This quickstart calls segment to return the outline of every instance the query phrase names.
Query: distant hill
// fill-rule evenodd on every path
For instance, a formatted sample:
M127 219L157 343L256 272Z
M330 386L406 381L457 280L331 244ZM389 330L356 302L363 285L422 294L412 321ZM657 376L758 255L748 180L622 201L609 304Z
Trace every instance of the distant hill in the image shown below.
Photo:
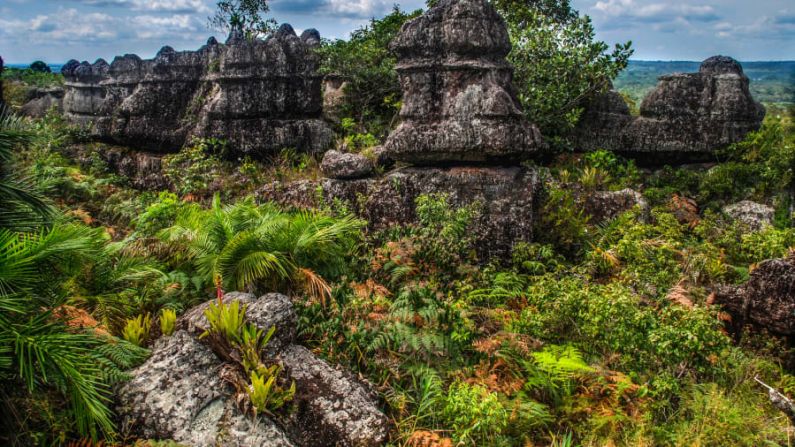
M791 104L795 103L795 61L761 61L759 62L741 62L745 73L751 80L750 86L753 96L759 101L766 103ZM626 93L639 104L642 99L656 84L659 76L676 72L697 72L701 62L685 61L642 61L632 60L628 67L614 82L616 89Z

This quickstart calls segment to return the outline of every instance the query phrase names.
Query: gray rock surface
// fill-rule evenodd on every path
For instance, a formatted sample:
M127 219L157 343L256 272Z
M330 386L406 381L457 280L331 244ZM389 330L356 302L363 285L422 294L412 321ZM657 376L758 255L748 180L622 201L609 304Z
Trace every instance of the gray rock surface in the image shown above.
M318 43L316 33L304 33L300 39L288 24L265 40L229 39L225 46L212 39L197 51L179 52L164 46L153 60L143 60L134 54L116 57L110 65L101 59L94 63L71 61L61 69L66 79L64 105L65 116L74 123L89 125L95 137L138 148L154 151L174 151L194 137L215 137L227 139L236 152L263 158L288 146L303 151L321 151L330 144L333 134L322 118L321 77L317 72L318 59L313 50Z
M336 179L352 179L366 177L373 173L374 169L374 165L372 161L363 155L354 153L345 153L334 150L330 150L325 153L320 166L321 171L326 177Z
M121 386L118 392L119 405L116 410L120 417L122 429L136 436L155 439L170 439L196 447L209 447L218 445L243 446L259 445L271 447L288 447L294 445L274 423L264 418L255 424L247 419L235 408L231 387L221 379L222 363L209 348L201 344L185 331L177 331L172 336L160 338L153 348L151 357L142 365L130 372L132 379Z
M257 298L252 294L236 292L231 292L223 295L222 300L227 303L233 300L237 301L246 306L246 319L266 331L275 325L276 331L265 349L267 355L271 357L293 343L295 338L295 331L297 323L297 316L289 299L284 295L272 293ZM209 326L204 313L209 307L210 303L218 303L215 299L194 307L180 317L180 325L194 335L199 335L208 330Z
M746 200L737 203L728 205L723 208L723 212L729 216L734 220L739 222L746 226L751 230L756 231L772 224L775 212L775 208L766 205L751 201Z
M132 379L121 386L118 393L117 412L125 429L130 435L151 438L165 438L196 447L223 445L236 446L374 446L383 444L387 433L387 419L378 406L376 397L365 384L340 368L333 367L304 348L293 343L297 318L289 298L279 294L268 294L257 298L250 294L233 292L221 297L224 302L235 300L247 304L246 320L265 330L274 325L278 328L264 351L265 357L284 366L282 376L286 382L295 381L297 389L295 400L272 418L260 416L256 421L239 411L233 387L226 382L225 377L241 377L241 371L237 366L224 363L218 355L196 339L208 326L203 314L210 302L194 307L180 318L177 331L172 336L158 339L153 347L151 357L142 365L131 371Z
M457 207L476 204L479 212L474 220L472 230L478 252L484 260L494 256L501 257L509 255L513 245L520 241L532 241L534 221L538 199L542 185L538 171L520 167L449 167L441 168L419 167L408 167L392 171L379 178L352 180L324 179L318 182L302 181L289 184L274 183L259 190L259 198L297 207L315 207L319 205L316 191L319 185L322 192L322 200L330 204L336 199L348 203L349 209L368 221L372 229L380 229L399 224L416 223L415 199L422 194L447 194L450 205Z
M337 445L368 447L382 444L388 429L386 419L376 404L374 393L351 378L350 374L329 365L302 346L292 345L282 352L280 358L286 373L296 384L297 392L294 401L297 408L296 412L290 415L293 425L301 428L296 434L298 443L303 446L322 446Z
M584 202L585 211L591 218L589 223L596 224L601 223L615 218L621 214L634 208L638 207L644 216L649 213L649 206L647 202L640 193L628 188L620 191L597 191L586 195Z
M392 159L417 164L435 164L449 162L500 162L523 159L533 154L543 144L539 131L525 120L512 85L513 69L505 59L511 48L506 23L487 0L441 0L422 15L405 23L389 47L397 54L397 70L403 94L400 125L388 137L385 146Z
M23 115L36 118L44 117L53 107L58 113L62 113L63 107L64 89L60 87L51 87L49 88L34 88L29 91L25 104L22 105L20 111Z
M595 100L589 109L585 112L576 135L577 146L586 150L601 148L612 150L637 159L640 163L651 164L684 162L714 159L716 150L742 140L748 133L759 129L765 114L765 108L753 99L749 90L749 81L738 62L731 58L723 56L714 56L703 62L698 73L677 73L660 77L658 85L645 97L640 107L640 117L632 118L624 107L619 104L619 97L613 92Z
M749 281L740 286L728 286L720 288L715 292L714 303L721 305L732 317L733 331L738 335L743 326L750 325L763 328L774 334L788 336L795 336L795 253L791 253L787 258L768 260L760 263L750 276Z

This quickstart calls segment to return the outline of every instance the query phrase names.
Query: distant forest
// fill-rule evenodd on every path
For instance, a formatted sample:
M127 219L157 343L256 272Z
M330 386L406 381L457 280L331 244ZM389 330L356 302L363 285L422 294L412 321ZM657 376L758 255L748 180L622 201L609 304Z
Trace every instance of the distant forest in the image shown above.
M789 105L795 103L795 61L768 61L766 62L741 62L745 73L751 80L750 88L753 95L759 102L784 105ZM614 82L616 89L625 93L639 105L643 98L656 84L659 76L676 72L698 72L700 62L682 61L640 61L634 60L629 62L629 66Z

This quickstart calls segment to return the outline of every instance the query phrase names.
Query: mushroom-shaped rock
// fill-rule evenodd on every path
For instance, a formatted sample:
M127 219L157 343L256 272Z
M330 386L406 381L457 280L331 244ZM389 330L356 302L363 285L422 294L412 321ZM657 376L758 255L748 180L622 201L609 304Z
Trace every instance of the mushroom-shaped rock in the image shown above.
M404 96L400 116L403 122L389 136L385 145L392 159L418 164L446 164L460 162L498 163L526 158L538 150L542 143L539 131L525 119L512 84L513 70L505 58L511 47L505 22L487 0L441 0L423 15L405 23L390 47L398 56L397 70Z
M337 179L352 179L366 177L370 175L374 170L374 166L372 161L363 155L354 153L345 153L334 150L330 150L325 153L320 166L321 170L326 177Z

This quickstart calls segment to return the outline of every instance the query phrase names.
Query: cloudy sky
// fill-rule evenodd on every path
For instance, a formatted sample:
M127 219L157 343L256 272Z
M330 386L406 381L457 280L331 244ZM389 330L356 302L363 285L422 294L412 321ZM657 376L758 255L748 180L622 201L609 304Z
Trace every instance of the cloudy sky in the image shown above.
M179 50L198 48L211 34L220 34L207 28L207 18L212 12L215 0L0 0L0 55L9 63L26 63L38 59L58 64L72 58L92 61L100 56L110 61L117 54L136 53L144 57L152 57L162 45L167 44ZM742 60L795 60L795 2L788 0L573 0L574 7L593 18L599 38L609 43L633 40L636 59L657 60L701 60L713 54L726 54ZM315 26L325 38L342 38L372 17L380 17L388 13L394 2L406 9L415 9L424 6L424 0L271 0L271 15L281 22L290 22L298 31Z

